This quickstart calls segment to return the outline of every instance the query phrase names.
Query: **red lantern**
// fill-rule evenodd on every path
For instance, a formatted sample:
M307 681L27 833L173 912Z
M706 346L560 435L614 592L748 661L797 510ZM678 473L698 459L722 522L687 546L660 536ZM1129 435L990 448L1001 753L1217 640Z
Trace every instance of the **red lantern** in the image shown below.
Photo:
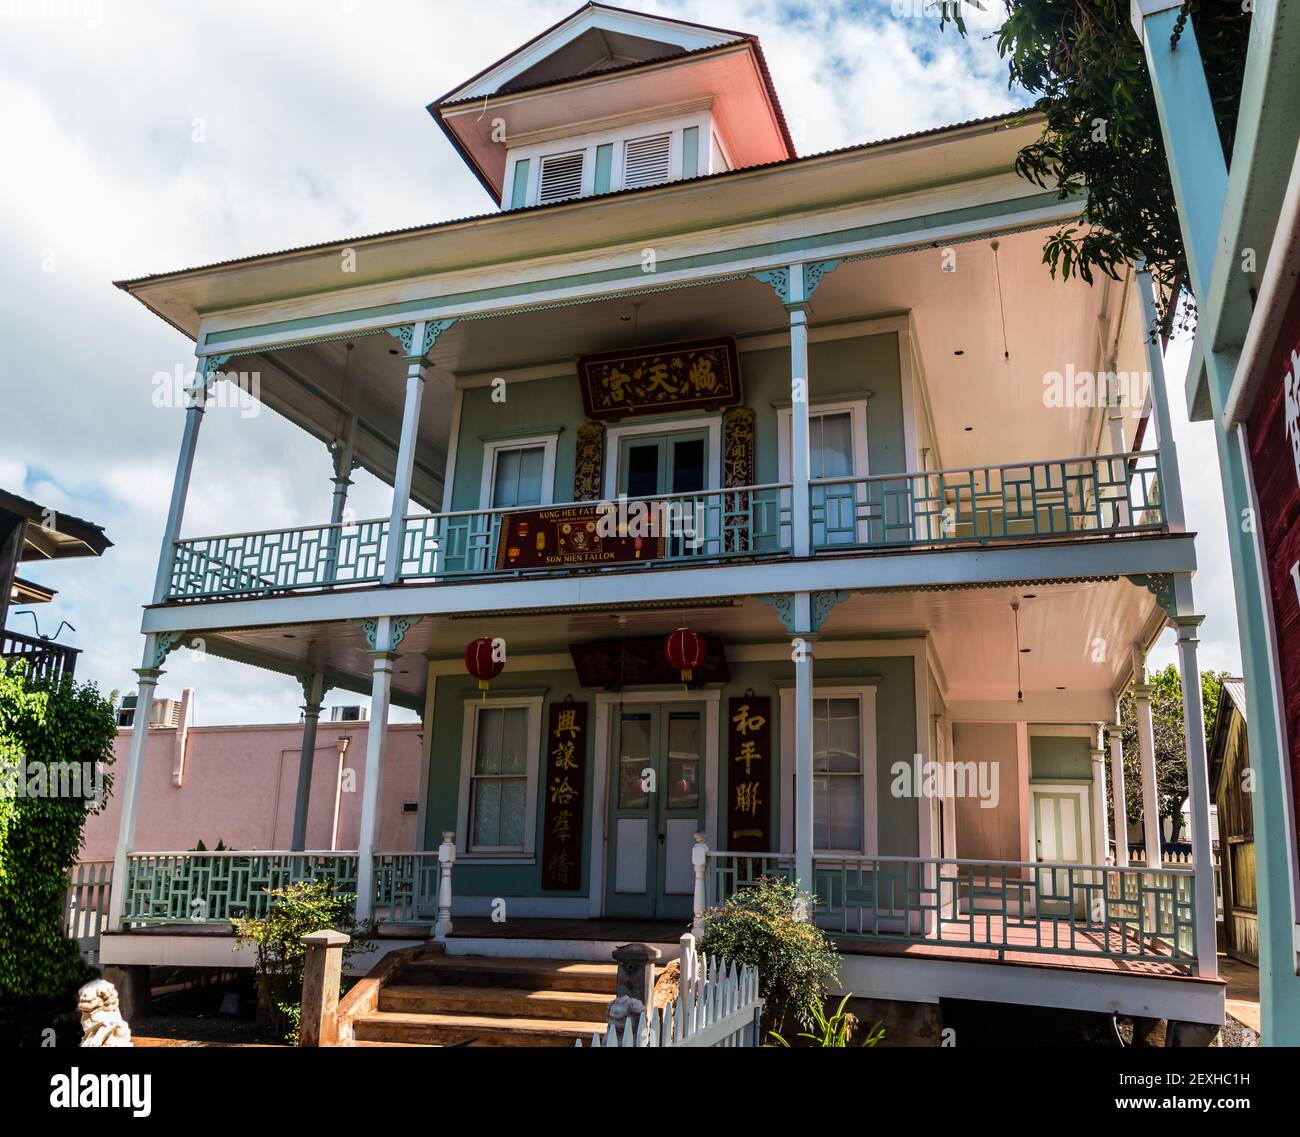
M464 656L465 667L469 674L478 680L478 685L485 699L491 680L497 677L504 669L505 660L496 658L493 639L485 636L472 641L466 646Z
M700 634L687 627L680 627L669 635L664 646L664 657L670 666L680 671L683 683L689 683L693 676L693 672L703 664L705 657L705 641Z

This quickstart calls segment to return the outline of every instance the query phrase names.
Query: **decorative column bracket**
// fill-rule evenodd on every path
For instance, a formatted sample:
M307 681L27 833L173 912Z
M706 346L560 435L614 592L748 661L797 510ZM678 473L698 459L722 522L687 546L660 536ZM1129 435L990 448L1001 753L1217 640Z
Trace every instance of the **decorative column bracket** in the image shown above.
M304 703L309 706L314 705L319 707L320 703L313 704L312 691L314 676L309 674L296 676L302 688L304 696ZM322 683L320 691L320 699L322 703L326 694L335 688L335 684L327 680Z
M819 286L823 278L843 262L842 257L818 262L810 262L804 265L804 280L805 296L802 302L792 302L790 291L790 273L788 268L779 268L752 273L753 278L771 286L780 301L787 307L806 303Z
M794 635L796 621L795 598L793 593L760 594L756 597L760 602L772 608L780 619L788 634Z
M1174 578L1172 574L1131 574L1126 577L1135 586L1145 588L1154 595L1160 607L1171 620L1177 616L1177 607Z
M853 593L849 590L833 590L829 591L811 591L811 630L815 633L819 631L833 608L839 603L849 598Z
M422 359L433 349L439 336L456 322L454 317L440 320L430 320L384 329L388 333L401 341L404 356L409 360ZM423 325L422 341L417 351L414 340L417 326Z
M380 617L362 618L355 621L364 633L370 651L395 651L403 640L408 630L422 620L422 616L391 617L390 624L390 643L384 648L376 647Z
M153 652L152 668L156 669L161 667L170 653L182 644L184 640L188 638L188 633L181 631L157 633Z

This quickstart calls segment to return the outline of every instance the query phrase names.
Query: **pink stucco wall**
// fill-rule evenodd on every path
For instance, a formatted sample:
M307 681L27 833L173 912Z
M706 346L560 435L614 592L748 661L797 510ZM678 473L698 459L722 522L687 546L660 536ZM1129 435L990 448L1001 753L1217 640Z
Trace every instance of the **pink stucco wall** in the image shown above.
M188 728L181 786L172 783L179 732L175 727L149 729L134 848L140 852L189 850L201 839L209 850L220 840L231 849L285 850L290 847L302 734L300 724ZM329 849L339 763L336 739L351 738L344 765L356 773L352 792L342 793L338 848L357 848L368 723L322 723L318 727L306 840L308 850ZM403 814L402 804L418 800L422 726L418 724L390 725L383 780L378 849L402 851L416 849L416 813ZM115 793L104 812L87 819L81 860L111 860L117 838L131 731L120 728L115 745Z

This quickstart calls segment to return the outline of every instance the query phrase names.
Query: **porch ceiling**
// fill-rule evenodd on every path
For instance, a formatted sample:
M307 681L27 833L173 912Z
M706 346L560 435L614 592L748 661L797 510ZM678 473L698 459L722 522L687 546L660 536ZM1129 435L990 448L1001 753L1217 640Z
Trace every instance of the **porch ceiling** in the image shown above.
M1124 579L924 591L856 593L833 608L817 639L825 646L862 639L899 640L930 636L946 681L948 701L1015 702L1018 681L1026 696L1074 691L1108 695L1124 678L1129 645L1142 638L1152 624L1155 607L1151 594ZM466 642L483 635L505 635L510 658L526 669L526 657L565 655L573 642L666 634L684 623L704 634L720 636L728 646L786 644L789 638L773 609L753 597L601 610L495 613L491 615L427 616L407 631L394 672L394 702L421 711L426 681L424 659L459 662ZM363 633L354 622L333 622L211 632L203 636L208 653L299 676L322 665L336 686L368 695L372 665ZM1011 601L1020 603L1019 654Z
M1128 285L1054 280L1040 259L1045 230L999 237L996 255L990 239L955 246L956 272L943 272L940 248L843 264L824 277L812 300L814 337L843 323L910 313L916 332L915 349L939 444L930 464L950 467L1069 457L1092 451L1103 425L1101 410L1085 405L1044 412L1044 376L1073 366L1076 372L1102 370L1115 341ZM438 506L451 431L452 394L456 384L504 376L510 381L574 374L574 358L581 354L722 334L736 335L744 349L784 344L788 319L771 287L747 278L479 319L461 319L438 338L422 409L414 497L425 509ZM350 411L358 414L357 459L380 478L391 481L402 416L405 368L394 337L382 333L234 358L228 368L259 371L265 403L326 443L340 434ZM1126 408L1126 437L1132 438L1141 406ZM871 376L863 374L863 389L871 390Z

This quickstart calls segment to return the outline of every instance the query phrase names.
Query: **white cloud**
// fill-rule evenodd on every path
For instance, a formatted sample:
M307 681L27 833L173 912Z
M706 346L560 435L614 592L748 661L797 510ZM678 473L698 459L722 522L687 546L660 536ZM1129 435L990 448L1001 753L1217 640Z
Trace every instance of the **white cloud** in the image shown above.
M428 102L577 7L577 0L539 4L531 0L387 0L382 6L351 0L227 0L220 4L0 0L0 130L8 166L0 184L0 342L6 344L0 484L105 525L115 545L100 562L49 564L33 575L62 591L41 622L69 618L85 651L80 673L108 687L128 688L140 653L139 611L149 597L184 412L151 406L153 374L192 365L192 345L109 284L113 279L487 211L491 203L423 109ZM933 19L895 19L886 3L796 5L766 0L641 4L641 8L759 34L799 150L808 153L995 113L1023 103L1006 86L1004 65L988 39L938 32ZM185 530L218 532L320 521L329 505L325 449L270 413L246 421L233 411L206 417ZM194 662L180 652L169 661L166 689L196 686L200 719L210 723L296 719L301 693L292 679L218 661ZM1220 621L1206 626L1207 663L1222 642L1225 661L1234 632ZM386 501L379 483L365 474L353 492L359 508ZM1200 520L1203 579L1219 572ZM1216 492L1210 475L1189 501Z

